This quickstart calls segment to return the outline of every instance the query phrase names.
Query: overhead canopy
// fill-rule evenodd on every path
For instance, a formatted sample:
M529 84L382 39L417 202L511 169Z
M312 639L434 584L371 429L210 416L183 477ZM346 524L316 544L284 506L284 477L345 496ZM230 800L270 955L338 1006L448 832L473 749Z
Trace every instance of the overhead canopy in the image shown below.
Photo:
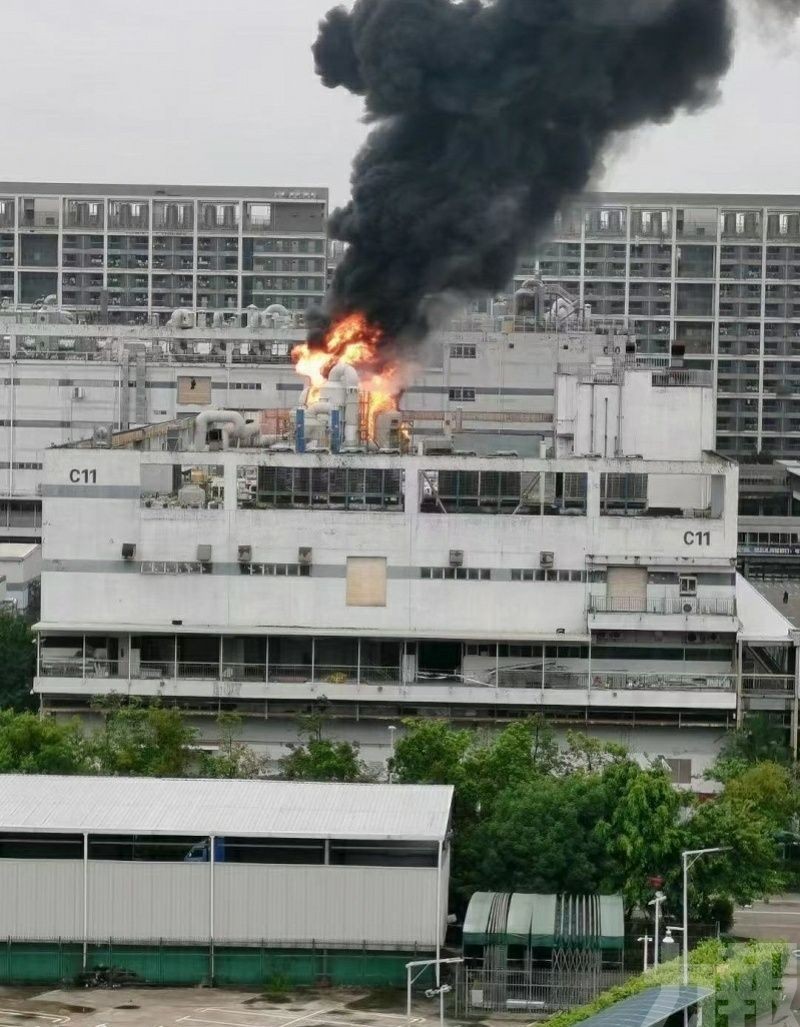
M624 943L623 903L620 896L574 895L515 893L509 897L506 893L479 892L472 895L465 918L463 932L463 945L517 945L534 948L620 949Z
M738 617L741 625L739 636L742 641L754 644L788 644L791 638L791 633L794 629L790 621L785 617L748 581L741 574L736 574L736 597Z
M107 834L148 834L318 838L443 842L447 833L453 792L452 786L302 782L265 780L183 779L38 775L0 775L0 831Z
M482 945L487 944L489 916L494 893L488 892L476 892L471 897L465 917L462 932L463 945Z
M693 986L663 986L649 989L622 1001L580 1022L578 1027L656 1027L664 1022L669 1016L695 1005L714 993L711 989Z

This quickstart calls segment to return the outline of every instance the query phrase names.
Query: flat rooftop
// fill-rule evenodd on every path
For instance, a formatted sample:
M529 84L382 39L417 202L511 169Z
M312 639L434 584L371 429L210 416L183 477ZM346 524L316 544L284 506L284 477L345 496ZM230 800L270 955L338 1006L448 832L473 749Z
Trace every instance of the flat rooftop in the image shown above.
M40 182L0 182L0 194L23 194L33 196L91 196L148 197L160 198L169 197L213 198L218 199L231 198L317 199L328 200L328 187L286 186L234 186L167 184L75 183Z
M174 779L0 774L0 830L51 833L208 835L227 836L369 840L443 841L448 830L453 786L292 782L268 780Z
M36 543L23 542L21 543L0 543L0 561L4 561L23 560L32 555L42 547Z

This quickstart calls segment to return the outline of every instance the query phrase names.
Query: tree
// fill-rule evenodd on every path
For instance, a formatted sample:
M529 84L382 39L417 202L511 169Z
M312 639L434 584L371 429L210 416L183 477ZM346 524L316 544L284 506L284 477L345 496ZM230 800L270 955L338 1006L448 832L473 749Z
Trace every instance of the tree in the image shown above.
M104 726L91 737L98 771L105 774L168 777L186 776L197 764L198 758L194 747L198 732L186 723L182 711L175 707L164 707L158 702L145 704L135 699L127 700L113 694L92 704L104 717Z
M18 710L33 710L37 703L31 691L36 668L36 653L35 642L28 621L15 613L2 612L0 616L0 708Z
M476 890L535 892L566 892L581 893L595 891L606 875L604 844L593 829L603 812L602 789L599 776L569 775L565 777L543 776L500 792L489 816L478 826L466 845L460 847L457 833L453 864L454 885L465 900Z
M748 804L773 825L774 830L788 830L800 807L800 798L790 770L785 766L769 761L747 766L745 770L730 779L726 785L724 795L728 801L744 805Z
M465 757L473 743L473 734L470 730L452 728L447 722L437 720L409 719L404 721L404 734L396 741L392 768L395 779L400 783L459 784L463 782Z
M718 758L705 776L725 784L742 773L753 764L766 761L781 764L789 764L791 755L786 731L782 724L766 714L747 714L740 729L726 734Z
M567 731L567 747L564 757L565 770L578 771L582 770L590 773L601 770L610 764L628 759L628 751L624 746L617 743L609 742L590 736L582 732Z
M280 760L282 777L287 780L356 782L369 779L366 766L359 758L359 746L355 743L322 738L324 720L319 714L300 718L299 734L307 736L305 742L291 745L289 753Z
M684 848L726 847L726 851L698 860L691 872L689 900L692 916L702 920L728 920L732 917L733 903L743 904L780 890L785 883L777 868L777 847L772 823L750 802L724 794L715 800L697 805L686 826Z
M652 896L653 887L647 883L650 876L662 876L676 884L684 835L680 817L685 801L675 789L662 769L643 769L629 760L608 765L601 775L604 811L595 828L596 835L603 845L610 868L609 876L604 883L604 890L622 893L627 911L644 906Z
M90 773L92 769L91 753L78 721L59 721L51 717L42 717L30 712L17 713L11 710L0 710L0 773L58 774L77 774Z
M201 761L200 770L202 776L232 778L255 778L263 776L267 771L268 758L257 753L249 746L239 741L237 736L242 731L243 719L239 714L224 712L219 715L217 719L221 740L218 752L204 755Z
M483 744L472 743L462 762L462 775L475 792L475 799L483 811L487 813L500 791L558 771L561 766L559 748L552 731L540 714L510 725Z

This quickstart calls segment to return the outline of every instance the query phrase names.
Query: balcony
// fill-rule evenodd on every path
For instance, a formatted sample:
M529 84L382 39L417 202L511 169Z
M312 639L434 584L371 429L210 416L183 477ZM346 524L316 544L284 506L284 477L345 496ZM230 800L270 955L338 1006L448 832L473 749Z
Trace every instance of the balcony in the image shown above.
M39 669L39 678L67 678L135 681L252 682L263 684L369 684L399 683L399 670L398 666L384 667L332 664L294 664L209 662L173 660L142 661L131 669L125 660L49 656L43 653Z
M589 596L589 613L622 613L672 615L685 615L692 614L731 617L736 617L736 598L698 598L694 596L659 598Z

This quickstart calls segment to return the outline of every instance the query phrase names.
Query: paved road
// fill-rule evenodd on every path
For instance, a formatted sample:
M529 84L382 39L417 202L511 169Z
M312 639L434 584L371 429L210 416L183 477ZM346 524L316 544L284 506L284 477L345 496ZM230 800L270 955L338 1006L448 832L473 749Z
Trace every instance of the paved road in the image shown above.
M773 897L769 902L754 902L751 907L737 910L734 919L733 933L736 937L785 940L800 948L800 893Z

